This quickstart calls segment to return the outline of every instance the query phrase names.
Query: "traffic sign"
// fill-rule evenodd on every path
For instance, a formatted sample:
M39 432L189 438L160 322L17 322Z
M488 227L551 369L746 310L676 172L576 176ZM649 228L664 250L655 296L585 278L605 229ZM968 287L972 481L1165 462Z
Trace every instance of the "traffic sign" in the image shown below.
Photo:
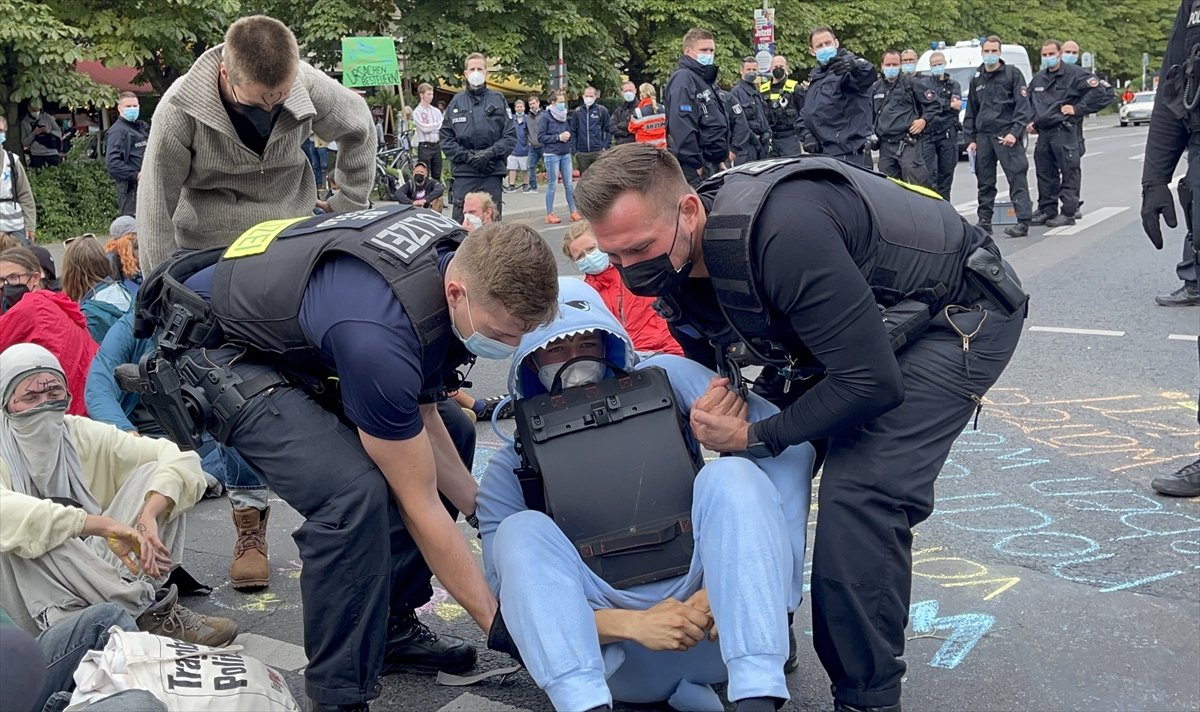
M1144 68L1149 66L1150 62L1150 58L1148 52L1143 52L1142 57L1142 67Z
M1091 69L1094 65L1094 55L1090 52L1084 52L1081 57L1081 67Z

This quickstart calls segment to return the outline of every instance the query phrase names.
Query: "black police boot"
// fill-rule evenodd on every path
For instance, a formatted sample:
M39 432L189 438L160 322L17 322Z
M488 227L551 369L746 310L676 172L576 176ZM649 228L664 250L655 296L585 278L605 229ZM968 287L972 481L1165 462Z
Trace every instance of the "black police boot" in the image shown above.
M1056 228L1075 224L1076 220L1073 216L1062 214L1049 219L1044 223L1047 228Z
M992 226L990 222L976 222L975 227L979 228L985 231L989 236L993 234L993 230Z
M1164 495L1182 497L1195 497L1200 496L1200 459L1165 477L1155 478L1151 483L1151 487L1157 492Z
M1155 301L1159 306L1175 307L1200 306L1200 288L1198 288L1197 283L1186 283L1178 289L1168 294L1159 295L1155 297Z
M1045 225L1048 220L1054 217L1054 215L1049 215L1042 212L1036 212L1028 223L1032 226L1040 226Z
M1024 237L1028 235L1028 222L1020 222L1009 227L1004 230L1004 234L1009 237L1017 238L1018 237Z
M834 712L902 712L900 703L886 706L862 706L852 705L836 700L834 702Z
M794 618L794 613L788 613L788 630L789 652L787 659L785 661L783 669L785 674L790 673L797 669L798 665L798 657L797 652L798 646L793 626Z
M458 674L473 668L476 662L476 649L461 638L447 635L438 636L420 621L413 610L393 611L389 621L382 675L388 675L403 672L422 674L435 674L442 671L452 674Z

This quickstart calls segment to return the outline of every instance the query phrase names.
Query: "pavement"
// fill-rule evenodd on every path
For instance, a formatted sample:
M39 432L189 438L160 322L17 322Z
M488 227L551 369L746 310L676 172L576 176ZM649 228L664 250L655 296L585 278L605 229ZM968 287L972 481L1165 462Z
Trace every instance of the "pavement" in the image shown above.
M996 238L1032 295L1027 330L1008 370L987 397L977 428L963 430L939 479L935 514L916 529L904 704L910 710L1200 710L1200 500L1159 498L1148 483L1200 457L1200 434L1196 413L1199 308L1158 308L1152 297L1180 286L1173 269L1183 240L1182 228L1166 233L1167 250L1154 251L1141 231L1138 215L1145 128L1118 128L1108 116L1088 131L1083 170L1084 219L1071 228L1033 228L1028 238ZM290 536L302 519L282 501L274 500L268 535L273 572L270 589L247 595L227 586L234 531L225 499L201 502L190 516L186 561L197 577L216 587L211 597L186 600L197 611L231 616L241 624L240 645L283 672L301 698L304 657L297 549ZM388 676L372 710L550 710L546 697L524 671L467 688L442 686L428 676ZM810 645L811 619L807 599L794 624L800 643L800 668L787 678L792 697L784 710L830 710L829 682ZM480 647L480 671L509 665L508 658L483 649L484 636L439 585L421 615L435 630L462 636ZM544 195L506 194L505 219L534 222L558 257L560 275L576 274L558 248L565 226L543 226ZM504 393L507 365L480 361L470 375L477 395ZM965 162L960 163L950 202L973 221L975 182ZM501 444L489 426L479 425L475 476ZM560 192L559 217L567 215Z

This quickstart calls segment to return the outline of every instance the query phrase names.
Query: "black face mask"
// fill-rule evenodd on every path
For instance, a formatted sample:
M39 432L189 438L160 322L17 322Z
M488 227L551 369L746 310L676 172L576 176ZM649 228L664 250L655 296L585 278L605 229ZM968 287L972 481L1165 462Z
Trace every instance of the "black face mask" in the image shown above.
M677 211L677 219L675 229L675 238L666 253L627 267L616 267L625 284L635 295L647 297L667 295L676 292L688 277L694 263L690 258L677 271L669 258L678 239L678 231L680 212Z
M779 67L773 68L771 73L773 78L778 81L785 79L787 75L786 69Z
M274 123L282 108L282 105L277 106L269 112L255 106L238 104L241 113L252 125L259 136L265 137L270 135Z
M426 176L423 174L414 174L414 183L417 185L423 185L426 180Z
M13 285L4 284L2 291L2 297L0 297L0 313L6 312L18 303L25 294L29 293L29 287L23 284Z

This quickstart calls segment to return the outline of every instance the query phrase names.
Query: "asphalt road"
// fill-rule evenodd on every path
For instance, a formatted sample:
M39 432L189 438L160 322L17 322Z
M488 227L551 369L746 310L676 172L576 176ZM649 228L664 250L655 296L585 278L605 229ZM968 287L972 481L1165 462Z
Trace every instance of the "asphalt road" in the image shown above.
M1089 709L1194 710L1200 706L1200 501L1159 498L1149 488L1149 481L1200 457L1200 430L1196 421L1198 308L1158 308L1152 297L1180 286L1174 274L1184 230L1169 232L1166 249L1156 253L1142 234L1138 217L1139 181L1146 128L1089 128L1084 166L1084 219L1072 229L1035 228L1027 239L996 238L1032 294L1028 327L1012 363L986 402L977 427L962 434L939 480L936 514L917 529L905 706L917 710ZM282 501L274 500L269 530L272 583L266 592L245 595L227 587L234 533L226 500L203 501L189 520L187 561L198 577L218 588L209 598L188 599L193 608L237 618L247 650L286 672L299 696L304 662L298 579L300 564L290 533L301 521ZM374 710L549 710L546 698L523 672L468 688L438 686L430 677L390 676ZM829 710L828 683L807 638L810 618L806 603L795 624L801 643L801 668L790 676L790 710ZM422 616L437 630L462 635L482 647L483 636L441 588ZM505 392L506 366L481 361L471 374L475 394ZM960 163L951 202L973 220L975 183L966 163ZM499 443L489 427L480 426L476 473ZM504 656L483 652L480 670L509 664ZM541 231L557 255L564 226ZM540 196L521 196L541 229ZM560 274L573 274L575 268L560 256Z

